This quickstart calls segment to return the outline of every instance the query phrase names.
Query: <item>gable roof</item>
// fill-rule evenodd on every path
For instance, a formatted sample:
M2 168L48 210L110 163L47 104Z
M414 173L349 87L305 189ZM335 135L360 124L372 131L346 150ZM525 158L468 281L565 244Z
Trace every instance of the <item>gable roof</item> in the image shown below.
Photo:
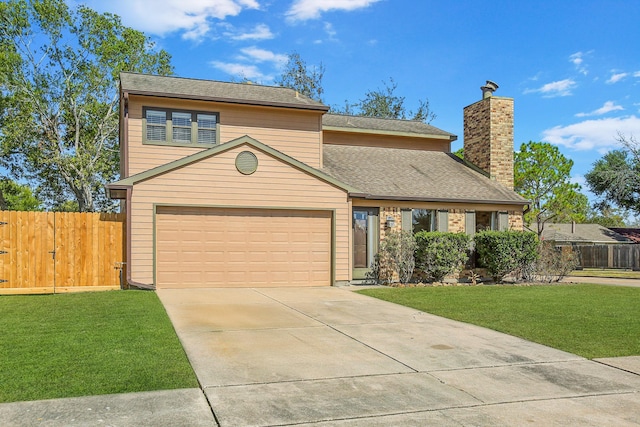
M525 205L529 202L513 191L468 166L454 154L444 152L375 147L336 145L326 145L323 149L324 172L344 183L361 190L362 194L356 196L373 199L432 201Z
M458 136L416 120L410 120L390 119L371 117L331 114L324 114L322 122L324 130L350 132L360 132L399 135L427 137L455 141Z
M542 238L545 240L549 240L557 242L586 243L598 243L602 244L623 243L632 243L632 241L624 236L612 230L598 224L582 224L560 223L545 223ZM537 224L532 224L529 228L535 230L537 229Z
M138 183L189 165L245 144L272 156L286 163L319 179L344 190L348 192L357 192L360 191L342 182L327 174L274 149L246 135L232 141L221 144L211 148L163 165L159 166L107 185L107 189L119 189L129 187Z
M305 96L290 88L240 83L234 83L167 76L161 76L124 72L120 74L120 90L132 94L196 100L203 100L252 105L281 107L322 111L328 111L329 107Z

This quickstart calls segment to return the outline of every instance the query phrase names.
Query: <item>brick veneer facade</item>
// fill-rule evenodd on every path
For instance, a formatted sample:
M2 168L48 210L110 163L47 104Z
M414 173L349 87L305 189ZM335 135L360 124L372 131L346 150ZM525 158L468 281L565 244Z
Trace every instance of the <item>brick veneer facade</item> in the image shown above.
M465 159L487 172L491 177L507 187L513 190L513 144L514 104L512 98L507 98L490 96L464 108L464 155Z

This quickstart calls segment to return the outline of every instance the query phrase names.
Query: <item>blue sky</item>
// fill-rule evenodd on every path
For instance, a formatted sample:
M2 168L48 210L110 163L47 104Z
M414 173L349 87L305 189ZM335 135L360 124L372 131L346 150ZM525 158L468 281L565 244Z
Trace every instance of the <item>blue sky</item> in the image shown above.
M640 138L640 2L636 0L536 0L500 1L458 0L454 1L400 0L90 0L83 3L96 10L121 15L124 24L147 33L158 45L172 54L177 76L230 81L245 78L263 84L271 84L280 73L289 53L298 52L309 66L324 64L324 103L341 107L345 100L356 102L369 90L383 87L383 82L393 78L397 84L397 95L405 96L408 109L417 109L419 99L428 98L432 109L437 115L433 125L458 135L454 150L463 145L462 108L482 98L480 88L489 79L500 85L495 95L515 98L515 146L530 140L550 142L559 146L564 155L574 160L573 179L580 184L595 160L615 147L618 132Z

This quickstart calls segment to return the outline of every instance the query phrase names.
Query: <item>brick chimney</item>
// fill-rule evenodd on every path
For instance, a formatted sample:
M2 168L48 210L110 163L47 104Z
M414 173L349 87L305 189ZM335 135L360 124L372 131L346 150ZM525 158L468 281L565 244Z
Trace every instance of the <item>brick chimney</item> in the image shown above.
M514 112L514 99L493 96L493 92L498 88L497 84L491 81L487 81L485 86L482 86L483 98L479 101L464 108L464 158L488 173L491 177L512 190L514 186L513 163L514 150L513 146Z

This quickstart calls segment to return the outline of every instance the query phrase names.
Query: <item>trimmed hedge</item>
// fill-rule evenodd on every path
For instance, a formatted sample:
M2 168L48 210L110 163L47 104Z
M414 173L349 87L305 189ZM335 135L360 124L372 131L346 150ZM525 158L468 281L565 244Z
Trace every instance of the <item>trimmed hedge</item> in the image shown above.
M484 231L475 235L474 240L479 261L481 265L487 268L488 272L493 278L498 283L502 281L506 275L520 271L535 262L538 256L538 239L536 234L532 232L510 231Z
M469 248L470 236L464 233L436 232L430 232L422 231L415 234L415 237L417 245L415 257L417 267L427 275L429 279L437 282L442 281L444 277L459 270L464 265L468 258L467 252Z

